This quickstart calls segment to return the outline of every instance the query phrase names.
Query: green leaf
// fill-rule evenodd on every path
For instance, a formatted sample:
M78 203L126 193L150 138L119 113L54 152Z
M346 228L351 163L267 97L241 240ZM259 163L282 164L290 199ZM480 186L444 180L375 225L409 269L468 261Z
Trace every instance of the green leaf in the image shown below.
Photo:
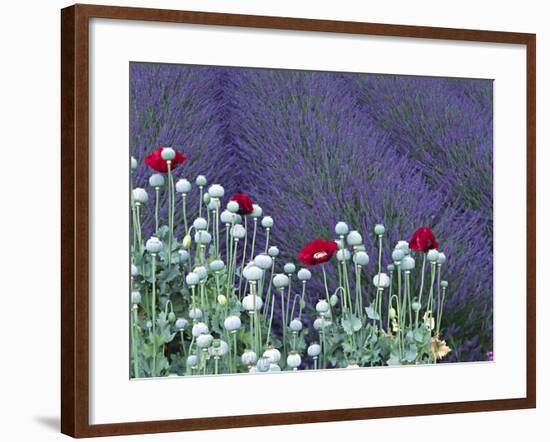
M379 315L371 304L371 305L365 308L366 313L369 319L375 320L379 320L380 318L380 316Z

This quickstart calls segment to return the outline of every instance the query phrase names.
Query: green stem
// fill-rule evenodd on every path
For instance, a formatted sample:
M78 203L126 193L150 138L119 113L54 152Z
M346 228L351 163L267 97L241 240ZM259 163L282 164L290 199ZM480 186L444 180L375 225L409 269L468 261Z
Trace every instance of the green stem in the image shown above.
M160 191L160 187L156 186L158 187L155 187L155 231L158 235L159 227L159 207Z
M152 323L153 345L153 352L152 371L153 377L156 373L156 358L157 354L156 339L156 254L151 254L152 258L151 267L152 265L152 298L151 313Z
M281 310L283 338L283 343L284 353L286 356L287 352L286 331L287 326L286 328L285 310L284 289L284 288L279 289L280 293L281 305Z
M250 260L252 261L254 257L255 246L255 242L257 230L257 219L255 216L253 219L254 226L253 229L253 234L252 238L251 249Z
M173 191L174 193L173 184L173 179L171 171L171 161L167 161L168 176L169 194L169 230L168 251L167 262L169 267L171 264L172 247L173 239L174 217L174 198Z
M188 225L186 209L186 195L184 192L182 195L182 205L184 224L185 234L188 234Z
M247 251L247 239L248 235L247 224L247 217L248 216L244 215L244 222L245 236L244 240L242 256L241 265L241 270L239 280L239 298L241 298L241 294L242 282L244 278L243 275L244 270Z
M133 353L134 378L139 378L139 363L138 350L138 346L135 334L138 322L138 307L135 303L132 307L131 326L131 334Z
M271 228L266 228L266 238L265 253L269 252L268 251L269 245L270 229Z
M326 265L322 264L321 265L323 276L324 285L326 296L326 300L328 301L330 296L329 293L328 285L327 281L327 277L326 273L325 266Z
M424 284L425 274L426 258L426 254L423 254L422 266L421 277L421 281L419 293L418 298L418 302L421 306L422 305L422 301ZM418 328L419 316L420 310L419 308L416 312L415 319L415 328Z

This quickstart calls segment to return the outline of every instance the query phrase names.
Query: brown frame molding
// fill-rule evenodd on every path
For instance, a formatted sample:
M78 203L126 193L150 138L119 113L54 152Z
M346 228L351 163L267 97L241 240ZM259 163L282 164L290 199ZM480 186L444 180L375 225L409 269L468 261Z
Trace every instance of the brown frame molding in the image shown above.
M351 420L532 408L536 407L536 350L533 338L536 334L536 38L534 34L322 20L137 8L77 4L61 10L61 293L61 432L74 437L84 437L275 425ZM89 262L88 229L89 168L88 83L88 24L91 17L125 20L134 20L324 32L517 44L527 46L527 100L527 326L527 395L523 398L385 407L363 408L186 419L93 425L89 425L89 365L88 266Z

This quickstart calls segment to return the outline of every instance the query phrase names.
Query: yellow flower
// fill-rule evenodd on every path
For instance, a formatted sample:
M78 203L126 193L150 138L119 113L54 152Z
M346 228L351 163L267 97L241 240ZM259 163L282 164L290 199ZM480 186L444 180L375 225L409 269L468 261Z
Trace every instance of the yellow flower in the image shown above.
M445 357L450 351L451 353L451 348L447 346L446 342L444 340L440 340L438 336L432 338L432 353L434 357L434 358L441 359Z

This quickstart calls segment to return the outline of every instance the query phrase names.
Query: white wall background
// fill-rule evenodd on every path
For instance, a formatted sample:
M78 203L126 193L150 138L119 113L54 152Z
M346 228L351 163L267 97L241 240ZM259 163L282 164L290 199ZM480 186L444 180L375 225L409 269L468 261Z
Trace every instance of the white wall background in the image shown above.
M27 0L4 3L0 20L0 166L1 194L0 229L2 233L0 263L0 432L3 441L36 440L47 442L64 438L59 432L59 142L60 24L59 9L71 3L58 0ZM351 0L326 1L284 0L272 1L218 0L88 1L92 3L286 16L528 32L538 33L538 187L539 263L544 264L543 257L550 239L544 225L550 221L550 206L541 189L550 186L550 178L543 172L550 164L550 154L542 147L549 143L550 130L544 123L550 118L550 90L545 82L550 76L550 31L547 25L550 15L543 2L535 0L513 1L498 0L449 2L429 1L358 2ZM171 441L192 438L194 442L211 441L221 438L229 440L332 440L342 437L359 440L384 440L403 439L417 441L439 438L449 442L468 439L515 440L546 433L547 425L545 421L550 411L550 384L544 375L550 368L550 358L544 350L550 337L550 329L543 314L550 306L544 292L543 279L544 268L539 268L539 320L537 338L539 351L538 376L538 410L532 410L275 427L131 437L136 441L154 440ZM188 405L191 399L182 397L182 404ZM107 440L125 440L131 438L121 437Z

